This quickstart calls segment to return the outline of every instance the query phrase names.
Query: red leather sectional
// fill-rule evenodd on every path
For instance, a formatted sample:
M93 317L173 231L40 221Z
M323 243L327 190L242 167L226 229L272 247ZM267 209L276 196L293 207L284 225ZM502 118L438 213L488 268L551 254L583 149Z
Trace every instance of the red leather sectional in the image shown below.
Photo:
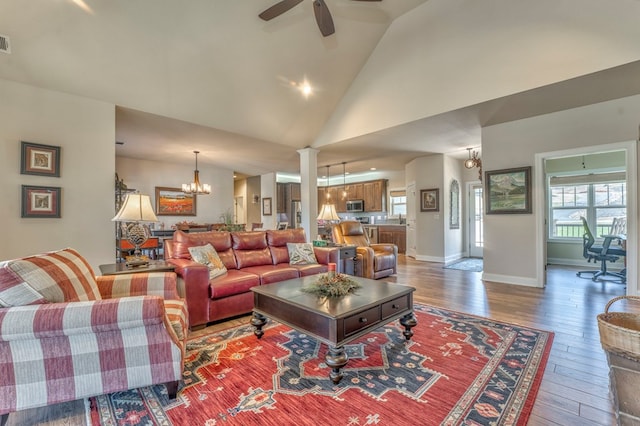
M248 313L253 309L253 294L250 290L253 286L263 285L303 276L326 272L328 263L338 263L338 249L326 247L313 247L318 264L296 265L289 264L287 243L302 243L306 242L304 229L296 229L234 232L217 231L190 233L175 231L173 239L164 240L164 256L166 261L175 265L181 291L186 299L189 313L189 323L191 327ZM194 262L191 258L188 247L212 244L227 269L227 273L210 280L207 266Z

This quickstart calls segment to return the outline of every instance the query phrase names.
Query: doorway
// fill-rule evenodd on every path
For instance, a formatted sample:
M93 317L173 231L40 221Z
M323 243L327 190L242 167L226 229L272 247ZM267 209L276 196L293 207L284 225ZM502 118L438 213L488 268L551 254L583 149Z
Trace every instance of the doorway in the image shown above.
M246 223L246 217L244 205L244 197L242 196L238 196L234 198L235 213L234 211L235 219L235 223Z
M637 153L635 141L577 148L560 151L541 153L535 155L535 166L540 172L535 175L535 185L543 190L534 192L534 202L536 219L536 281L540 286L544 286L546 282L546 264L555 258L564 256L558 254L558 250L548 253L548 243L557 237L562 228L556 228L556 213L550 213L548 177L553 175L558 176L559 174L547 169L548 161L568 159L567 161L588 159L590 155L606 153L624 152L624 161L626 173L626 199L627 235L626 257L629 262L626 272L627 282L627 294L635 294L637 290L637 270L636 263L638 251L637 236L637 167L636 163ZM595 207L591 207L588 202L586 209L592 208L594 214L592 220L595 227L602 225L607 220L606 215L598 210L611 206L603 205L600 200ZM599 172L611 172L611 168L600 167ZM589 163L579 167L589 170ZM586 185L594 182L585 182Z
M484 236L483 231L483 187L481 182L472 182L468 184L468 216L469 220L468 233L468 249L469 257L483 258L483 253Z

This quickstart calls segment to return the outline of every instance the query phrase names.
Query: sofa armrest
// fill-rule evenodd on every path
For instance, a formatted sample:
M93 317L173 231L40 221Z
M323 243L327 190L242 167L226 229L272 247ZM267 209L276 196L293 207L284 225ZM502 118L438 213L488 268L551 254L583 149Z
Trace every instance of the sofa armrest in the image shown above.
M116 299L74 302L56 303L24 306L0 309L0 342L35 339L98 333L161 324L165 322L165 311L162 297L153 296L138 296Z
M99 290L103 298L108 299L124 297L150 295L159 296L167 300L174 299L180 299L177 289L177 283L176 274L172 272L155 272L151 273L142 273L115 275L97 276L96 279Z
M178 287L183 286L183 294L188 304L189 320L189 324L194 325L206 324L209 317L210 287L209 270L207 266L193 261L189 259L167 259L167 261L175 266L175 272L181 282Z
M319 264L337 263L339 260L339 249L335 247L313 247L315 256Z

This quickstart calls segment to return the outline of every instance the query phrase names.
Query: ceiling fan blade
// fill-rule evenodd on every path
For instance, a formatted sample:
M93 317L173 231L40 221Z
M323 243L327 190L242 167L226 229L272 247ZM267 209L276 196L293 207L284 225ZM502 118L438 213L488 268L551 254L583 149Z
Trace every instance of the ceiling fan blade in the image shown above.
M313 0L314 12L318 26L323 36L328 36L334 33L335 31L334 25L331 14L324 0Z
M268 8L258 15L262 20L268 21L276 17L289 10L303 1L304 0L283 0Z

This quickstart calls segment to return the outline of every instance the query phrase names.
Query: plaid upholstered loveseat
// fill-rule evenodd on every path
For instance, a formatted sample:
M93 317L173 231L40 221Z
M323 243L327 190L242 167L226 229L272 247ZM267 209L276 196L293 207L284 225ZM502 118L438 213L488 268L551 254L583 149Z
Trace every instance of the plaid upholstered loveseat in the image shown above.
M165 382L171 397L175 397L182 372L188 318L185 303L177 294L175 273L152 273L95 277L89 263L72 248L0 263L0 423L5 422L10 412Z

